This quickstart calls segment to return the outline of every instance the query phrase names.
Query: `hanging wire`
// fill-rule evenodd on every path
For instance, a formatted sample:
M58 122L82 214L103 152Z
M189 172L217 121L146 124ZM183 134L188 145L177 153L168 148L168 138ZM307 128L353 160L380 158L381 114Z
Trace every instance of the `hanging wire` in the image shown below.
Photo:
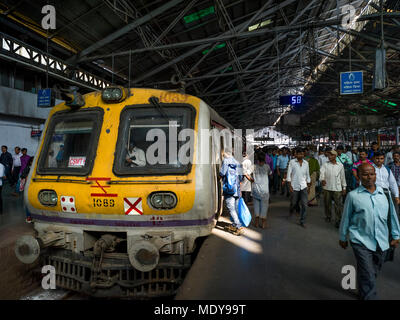
M112 83L114 86L114 53L112 53Z
M47 32L46 41L46 55L47 53L46 60L46 88L50 87L49 86L49 29L47 26L46 34ZM49 5L49 0L47 1L47 5Z
M128 87L130 91L131 88L131 56L132 54L130 49L129 56L129 64L128 79Z

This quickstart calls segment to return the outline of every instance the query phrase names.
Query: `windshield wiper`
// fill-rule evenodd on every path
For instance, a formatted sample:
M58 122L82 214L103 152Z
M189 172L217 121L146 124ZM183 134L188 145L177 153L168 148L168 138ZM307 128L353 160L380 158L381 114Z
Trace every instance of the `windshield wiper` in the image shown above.
M165 112L163 107L160 105L159 100L157 97L151 96L148 101L157 108L161 115L170 122L170 120L168 116Z

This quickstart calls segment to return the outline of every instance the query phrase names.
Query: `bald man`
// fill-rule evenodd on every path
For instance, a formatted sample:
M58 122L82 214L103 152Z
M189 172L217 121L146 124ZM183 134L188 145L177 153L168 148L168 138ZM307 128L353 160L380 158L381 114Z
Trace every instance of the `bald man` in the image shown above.
M342 248L346 249L348 245L348 238L353 249L355 257L357 261L357 275L359 294L360 299L364 300L377 299L376 286L376 278L381 268L383 263L391 248L397 247L400 239L400 227L394 205L389 193L386 195L381 187L376 185L376 177L375 168L371 165L367 163L363 163L358 168L358 176L361 181L361 185L356 189L350 192L345 200L343 215L339 231L340 237L339 243ZM391 227L391 231L389 236L388 219L390 219Z

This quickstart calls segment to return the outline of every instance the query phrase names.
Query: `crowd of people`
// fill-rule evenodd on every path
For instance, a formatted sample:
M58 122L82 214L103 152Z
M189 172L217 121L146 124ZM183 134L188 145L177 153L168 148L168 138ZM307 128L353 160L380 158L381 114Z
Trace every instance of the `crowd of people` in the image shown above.
M374 141L368 149L340 145L336 147L324 146L313 146L290 148L265 147L255 149L253 165L246 154L242 164L236 161L229 150L225 151L220 173L224 186L230 181L236 181L235 193L227 192L228 188L224 187L224 197L233 222L227 230L238 236L245 232L237 211L238 199L242 196L247 205L253 208L252 222L254 227L266 228L270 195L278 194L289 198L288 219L296 212L299 219L298 224L305 229L307 225L307 207L317 206L323 198L324 217L327 224L332 222L339 231L339 245L345 250L350 242L357 261L357 275L359 283L360 299L377 299L375 280L384 260L393 259L393 251L400 241L399 209L400 171L400 147L396 145L385 151L379 148L379 144Z
M29 173L33 158L27 154L27 148L22 148L18 147L18 146L14 148L14 154L8 153L8 147L4 144L1 148L2 153L0 155L0 213L4 212L3 211L3 185L6 181L14 191L10 194L17 198L24 190L26 179Z

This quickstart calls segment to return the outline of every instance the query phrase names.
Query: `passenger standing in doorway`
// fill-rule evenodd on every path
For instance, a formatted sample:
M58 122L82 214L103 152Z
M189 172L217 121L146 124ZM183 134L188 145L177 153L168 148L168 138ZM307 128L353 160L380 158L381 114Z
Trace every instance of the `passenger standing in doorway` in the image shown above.
M0 148L2 149L2 153L0 156L0 163L2 163L4 165L5 169L5 175L10 185L13 185L13 180L11 175L11 171L13 163L13 159L11 154L7 151L8 149L8 147L4 145Z
M325 219L327 222L331 222L332 210L332 200L334 201L336 221L334 227L339 228L341 217L343 207L342 196L344 197L346 193L346 182L344 168L342 164L337 162L337 152L333 150L328 153L329 162L323 164L321 170L320 179L323 189L324 199Z
M234 234L239 236L243 233L244 229L239 219L237 209L238 211L238 202L240 195L240 182L243 176L239 175L240 165L234 158L232 155L231 150L227 149L224 152L224 157L219 174L221 179L223 180L223 192L226 205L230 213L231 217L234 223L228 227L228 230Z
M368 163L364 163L358 167L358 175L361 181L361 186L349 193L346 199L344 207L343 216L339 232L340 237L339 244L343 249L347 248L349 238L357 263L357 274L359 298L363 300L370 300L377 299L376 284L376 279L384 261L386 253L390 246L397 247L400 239L400 228L399 223L391 197L387 197L381 187L376 184L376 177L375 168ZM391 226L391 238L394 239L389 242L389 233L387 221L390 219Z
M243 157L244 159L242 163L243 173L245 176L241 184L241 188L242 196L244 200L247 205L251 202L251 183L247 176L250 176L252 171L252 165L251 161L248 157L247 153L243 153Z
M309 167L308 163L304 158L304 153L303 149L299 148L296 151L296 159L291 160L289 163L287 175L287 180L289 183L289 187L292 194L290 206L290 213L289 218L293 213L294 209L298 206L298 203L300 203L300 218L299 225L305 228L306 212L308 197L310 191L311 181L309 171Z
M13 159L12 178L12 186L16 184L17 183L19 179L19 175L21 170L21 159L22 155L20 147L16 146L18 147L15 147L15 153L12 157Z
M272 175L272 172L270 168L265 162L265 156L262 152L257 154L258 163L254 167L251 180L252 184L252 194L254 206L254 212L255 218L254 227L262 227L264 230L267 226L267 215L269 203L269 180Z

